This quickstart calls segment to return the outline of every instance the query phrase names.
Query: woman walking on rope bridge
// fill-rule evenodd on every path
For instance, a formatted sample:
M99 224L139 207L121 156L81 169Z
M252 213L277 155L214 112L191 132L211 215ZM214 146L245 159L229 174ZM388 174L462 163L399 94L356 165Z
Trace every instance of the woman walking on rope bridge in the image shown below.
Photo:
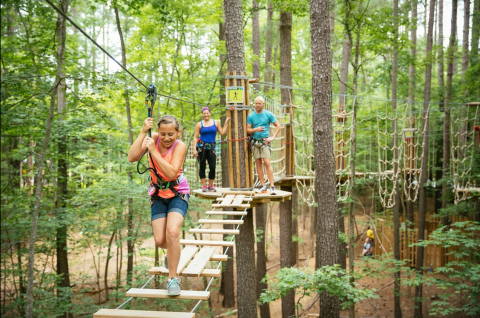
M211 112L208 107L204 107L202 110L203 121L196 124L193 141L193 155L196 157L200 164L199 174L202 184L202 191L205 192L209 191L214 192L216 191L213 184L214 183L216 166L215 139L218 131L222 136L227 132L226 128L230 118L227 118L223 128L221 126L220 121L211 120ZM207 161L209 166L209 175L208 189L206 182L206 175L205 171Z
M158 133L152 133L152 137L147 136L148 131L153 127L153 118L147 118L144 122L141 132L130 149L128 157L130 162L138 161L147 148L150 154L151 183L148 193L151 197L151 219L154 239L157 246L167 249L166 265L169 270L169 278L167 282L168 296L176 296L180 294L180 280L177 276L177 269L181 253L180 242L180 232L182 223L187 212L190 190L187 180L182 170L187 148L185 144L178 139L181 131L178 120L174 116L164 115L157 124Z

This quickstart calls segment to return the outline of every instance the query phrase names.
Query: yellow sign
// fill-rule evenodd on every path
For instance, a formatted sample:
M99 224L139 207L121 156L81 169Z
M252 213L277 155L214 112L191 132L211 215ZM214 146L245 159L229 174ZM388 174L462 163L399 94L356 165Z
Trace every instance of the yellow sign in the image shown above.
M244 103L244 87L240 86L230 86L232 87L227 87L226 101L227 105L229 103Z

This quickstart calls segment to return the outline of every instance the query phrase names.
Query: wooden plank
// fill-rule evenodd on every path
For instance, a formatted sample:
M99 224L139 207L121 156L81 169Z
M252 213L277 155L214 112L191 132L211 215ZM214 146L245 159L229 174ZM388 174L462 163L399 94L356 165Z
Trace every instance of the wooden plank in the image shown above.
M126 318L194 318L196 313L180 312L175 312L153 311L132 310L112 309L101 309L92 316L95 318L123 317Z
M253 200L253 198L245 198L244 196L243 201L248 202L254 201ZM224 198L217 198L216 200L220 202L224 201Z
M200 219L196 222L203 224L242 224L245 222L242 220L238 220L220 219Z
M245 195L236 195L233 201L230 205L231 206L240 206L243 202Z
M233 166L233 145L234 144L230 143L228 145L228 160L229 166L228 164L229 181L229 185L230 187L234 187ZM229 140L233 139L232 136L232 129L230 124L230 128L228 134ZM230 116L232 122L233 120L232 116L232 112L233 111L229 110L227 112ZM226 80L229 81L229 79Z
M229 246L233 247L234 246L234 242L220 241L197 240L182 240L184 239L180 240L180 244L184 245L188 245L207 246Z
M162 266L163 267L155 267L151 268L148 272L149 275L157 275L168 276L169 274L168 269ZM221 275L221 270L211 269L204 269L200 275L200 276L205 277L220 277ZM210 258L210 261L218 261L220 260ZM179 276L184 276L184 274L180 272ZM214 257L215 255L211 256Z
M246 211L207 211L206 214L209 215L246 215L249 213Z
M220 234L233 235L237 235L239 234L239 230L220 229L191 229L190 228L189 233L194 233L213 234Z
M224 262L228 260L228 255L220 254L214 254L210 259L210 261L220 261Z
M237 181L235 185L237 187L241 187L240 180L240 168L241 170L239 159L239 143L238 138L239 140L238 127L238 111L234 110L235 133L235 140L236 138L235 145L235 155L236 161L234 169L236 170L236 181Z
M206 300L208 300L210 293L209 291L202 291L182 290L180 295L176 296L168 296L167 290L161 289L148 289L132 288L126 292L126 297L132 297L155 298L159 298L163 299L167 298L172 299L172 298L177 299Z
M177 269L177 273L181 273L185 268L186 267L188 262L192 259L197 252L198 251L198 247L192 246L186 246L181 252L181 254L179 262Z
M226 195L223 199L221 203L218 205L223 206L225 207L230 206L231 202L234 200L235 196L236 195Z
M241 190L242 191L226 190L222 190L222 193L225 194L232 194L239 195L237 194L250 195L255 195L255 191Z
M247 209L251 207L250 204L243 204L233 207L236 208ZM212 204L212 207L215 208L221 208L230 207L231 205L226 206L221 204Z
M205 268L205 267L209 261L215 250L215 248L209 247L203 247L196 255L195 257L189 265L182 273L184 276L195 277L199 277Z

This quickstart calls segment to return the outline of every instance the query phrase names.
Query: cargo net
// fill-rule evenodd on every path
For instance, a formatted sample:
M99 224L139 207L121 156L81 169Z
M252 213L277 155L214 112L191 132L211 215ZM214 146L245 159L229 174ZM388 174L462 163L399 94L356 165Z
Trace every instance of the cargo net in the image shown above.
M472 104L451 106L450 135L450 163L451 179L454 195L454 203L457 204L466 199L470 192L477 192L480 190L472 179L471 175L475 152L475 148L480 146L479 109L479 103Z
M406 102L397 102L395 109L392 100L386 101L374 101L376 110L377 132L378 171L377 176L379 196L383 207L390 208L395 205L395 195L398 188L402 182L406 199L410 201L416 201L419 193L419 178L422 167L422 144L429 112L423 113L423 106L419 104L415 108L412 103ZM419 124L420 128L415 127Z

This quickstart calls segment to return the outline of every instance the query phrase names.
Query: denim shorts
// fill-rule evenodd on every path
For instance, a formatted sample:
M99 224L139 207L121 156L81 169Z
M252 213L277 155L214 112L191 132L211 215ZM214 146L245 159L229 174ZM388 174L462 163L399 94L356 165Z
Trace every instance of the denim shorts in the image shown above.
M182 196L184 197L177 196L167 199L159 197L155 199L151 199L151 221L161 218L167 217L167 214L171 212L176 212L180 213L184 218L186 214L188 207L188 203L190 195L187 194Z

